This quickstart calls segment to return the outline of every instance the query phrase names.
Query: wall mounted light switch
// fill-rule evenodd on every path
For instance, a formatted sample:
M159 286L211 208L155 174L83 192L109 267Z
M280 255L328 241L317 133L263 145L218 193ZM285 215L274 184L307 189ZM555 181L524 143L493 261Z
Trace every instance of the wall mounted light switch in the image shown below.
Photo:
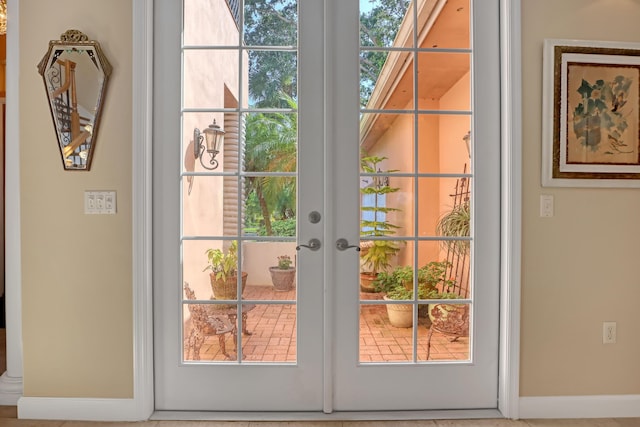
M116 212L116 200L115 191L110 191L112 192L107 192L106 191L104 200L105 204L104 208L105 208L106 213L111 214L115 214Z
M85 214L88 214L95 213L95 194L92 193L94 192L85 192L85 197L84 204Z
M84 210L85 214L116 214L116 191L85 191Z

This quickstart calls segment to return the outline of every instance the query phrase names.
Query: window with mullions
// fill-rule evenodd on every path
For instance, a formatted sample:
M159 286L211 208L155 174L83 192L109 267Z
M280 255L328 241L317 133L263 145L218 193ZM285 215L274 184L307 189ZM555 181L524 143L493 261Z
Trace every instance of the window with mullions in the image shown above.
M182 279L179 284L183 291L181 305L187 344L183 353L183 362L214 363L293 363L297 361L296 327L297 311L297 281L291 280L276 288L268 267L278 264L288 273L296 274L296 235L298 131L298 0L184 0L182 62L182 187L181 222ZM217 145L210 143L214 134Z

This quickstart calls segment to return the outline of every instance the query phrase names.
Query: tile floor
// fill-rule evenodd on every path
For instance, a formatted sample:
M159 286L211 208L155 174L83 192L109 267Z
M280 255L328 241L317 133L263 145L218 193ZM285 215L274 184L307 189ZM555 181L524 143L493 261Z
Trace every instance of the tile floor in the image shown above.
M197 421L150 421L130 423L122 422L55 421L51 420L29 420L17 419L17 408L13 406L0 406L0 427L145 427L640 427L640 418L615 418L603 419L521 420L488 419L478 420L435 420L413 421L338 421L316 422L253 422ZM4 372L6 368L5 360L5 330L0 328L0 372Z
M619 418L600 419L524 420L485 419L479 420L435 420L413 421L333 421L321 422L315 421L299 422L219 421L150 421L129 423L125 422L96 422L76 421L20 420L16 419L16 407L0 407L0 426L5 427L146 427L640 427L640 419L636 418L631 419Z

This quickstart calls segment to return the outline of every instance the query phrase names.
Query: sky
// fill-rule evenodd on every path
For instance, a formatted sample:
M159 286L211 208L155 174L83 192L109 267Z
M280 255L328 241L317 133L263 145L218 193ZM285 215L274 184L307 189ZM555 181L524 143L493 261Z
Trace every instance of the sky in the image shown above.
M369 11L373 8L374 4L377 1L373 0L360 0L360 14L365 13Z

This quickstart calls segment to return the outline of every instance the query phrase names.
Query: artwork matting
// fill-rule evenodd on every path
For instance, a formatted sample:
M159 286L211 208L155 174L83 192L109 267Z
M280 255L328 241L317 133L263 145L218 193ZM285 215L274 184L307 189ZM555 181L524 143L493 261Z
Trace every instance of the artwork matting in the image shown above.
M640 43L629 43L547 39L544 46L543 103L543 132L542 185L552 187L640 187Z

